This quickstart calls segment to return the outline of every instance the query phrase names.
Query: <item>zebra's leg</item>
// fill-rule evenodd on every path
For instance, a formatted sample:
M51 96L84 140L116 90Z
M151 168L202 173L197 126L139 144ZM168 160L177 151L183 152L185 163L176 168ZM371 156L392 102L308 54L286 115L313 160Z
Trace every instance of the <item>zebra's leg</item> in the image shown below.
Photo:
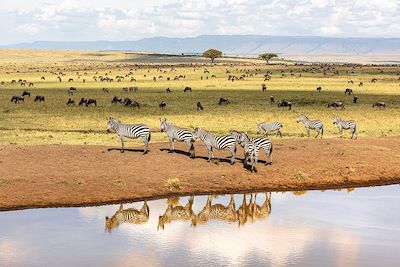
M316 129L317 133L318 134L314 137L316 138L320 135L321 131L321 129Z
M192 141L190 139L189 141L185 141L189 148L190 157L193 158L194 158L194 145Z
M231 153L231 159L230 163L231 165L235 164L236 149L236 145L233 147L229 148L229 149Z
M264 149L266 154L266 161L265 165L271 165L272 163L272 156L269 150L268 152L266 149Z
M121 148L120 152L123 153L124 153L124 137L122 136L120 136L121 144Z
M307 133L307 137L310 137L310 129L308 128L306 128Z
M145 136L143 137L144 143L144 154L147 154L148 150L149 140L149 136Z
M211 161L212 157L213 159L212 147L211 146L207 146L208 152L208 157L209 155L208 162Z
M173 138L169 138L170 148L170 149L169 153L173 153L174 149L174 139Z

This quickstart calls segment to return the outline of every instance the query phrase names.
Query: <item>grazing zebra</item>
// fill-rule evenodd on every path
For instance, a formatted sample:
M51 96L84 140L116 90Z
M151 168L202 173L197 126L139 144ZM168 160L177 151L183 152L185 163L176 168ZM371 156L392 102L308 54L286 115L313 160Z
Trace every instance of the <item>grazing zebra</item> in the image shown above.
M380 101L376 102L371 106L374 107L378 107L379 109L387 107L385 106L387 105L383 102L378 102Z
M263 130L266 136L268 136L268 132L271 132L276 131L276 136L278 136L279 135L282 139L282 135L280 131L280 129L284 126L279 122L277 121L269 123L265 122L258 124L257 125L257 133L260 134Z
M110 117L108 121L107 131L109 132L113 129L120 138L121 142L121 153L125 152L124 151L124 138L126 137L134 139L141 137L143 139L144 143L144 153L145 155L148 151L148 145L151 138L151 133L150 129L147 125L141 124L123 124L119 121L115 119Z
M208 157L209 155L208 161L209 161L214 158L213 153L213 148L220 150L226 149L226 148L230 151L231 155L231 162L230 160L231 165L235 163L236 147L236 139L232 136L231 135L225 136L217 136L200 128L196 128L193 137L195 141L199 137L204 143L207 147L208 151Z
M161 132L165 132L167 133L170 145L170 149L169 153L173 153L174 149L174 142L175 140L179 142L185 142L189 148L190 157L193 158L195 157L194 142L194 138L193 134L194 133L189 130L178 127L169 122L164 118L165 119L160 119L160 126Z
M341 118L335 115L333 119L333 124L336 124L339 130L340 137L341 136L343 136L343 130L351 130L352 135L351 138L352 140L354 136L355 140L357 138L356 129L356 122L353 120L346 121L339 119Z
M309 120L305 115L301 114L298 118L297 123L298 123L301 121L304 125L305 128L307 132L307 136L310 137L310 129L313 129L317 131L318 132L315 138L317 138L320 133L321 135L321 139L323 136L323 125L321 121L319 120Z
M139 210L134 208L124 209L122 203L119 208L111 218L107 216L105 219L106 223L105 222L106 229L110 234L112 230L112 229L117 227L121 224L124 223L128 223L139 224L146 223L149 219L149 208L147 202L148 201L144 201L142 208Z

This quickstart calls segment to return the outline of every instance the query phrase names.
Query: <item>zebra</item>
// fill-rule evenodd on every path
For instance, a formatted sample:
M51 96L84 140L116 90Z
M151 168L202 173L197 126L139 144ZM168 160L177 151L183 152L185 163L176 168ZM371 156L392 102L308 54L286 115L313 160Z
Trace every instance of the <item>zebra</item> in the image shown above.
M257 133L260 134L263 130L266 136L268 136L268 132L271 132L276 131L276 136L278 136L279 135L282 139L282 135L280 130L283 126L280 122L276 121L274 122L270 122L272 123L265 122L258 124L257 125Z
M166 120L165 118L163 119L160 118L160 126L161 132L165 132L167 133L170 145L170 149L169 153L173 153L174 149L174 140L178 141L179 142L184 142L188 145L189 149L190 157L193 158L195 157L194 142L194 133L189 130L178 127L167 121Z
M321 121L319 120L309 120L305 115L301 114L298 118L297 123L298 123L301 121L304 125L305 128L307 132L307 136L310 137L310 129L314 129L318 132L316 136L314 137L317 138L321 133L321 139L323 136L323 125Z
M213 153L213 148L220 150L226 149L226 148L230 151L231 155L231 159L230 163L232 166L235 162L236 148L236 138L230 135L224 136L217 136L205 130L200 128L196 128L193 137L195 141L199 137L204 143L207 147L208 151L208 157L209 155L208 161L210 161L214 158Z
M352 135L351 138L352 139L357 139L356 126L356 122L353 120L346 121L342 120L336 114L333 119L333 124L336 124L339 130L340 137L341 136L343 136L343 130L351 130Z
M119 226L120 224L124 223L128 223L141 224L145 223L149 220L150 210L149 212L149 207L147 203L147 201L144 201L142 208L139 210L134 208L124 209L122 204L121 203L119 208L111 218L107 216L105 218L106 224L105 222L106 229L110 234L112 230L112 229Z
M119 137L120 137L121 143L121 153L125 152L124 151L124 138L126 137L134 139L141 137L143 139L144 143L144 153L145 155L148 151L148 145L151 138L151 133L150 129L147 125L141 124L122 124L120 121L110 117L108 121L107 132L114 130Z

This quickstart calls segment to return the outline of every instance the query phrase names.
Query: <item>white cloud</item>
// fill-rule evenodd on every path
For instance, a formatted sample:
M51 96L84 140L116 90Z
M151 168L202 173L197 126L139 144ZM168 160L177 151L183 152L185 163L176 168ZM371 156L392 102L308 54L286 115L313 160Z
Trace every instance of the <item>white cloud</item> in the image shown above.
M9 22L0 26L3 44L8 43L42 40L70 41L107 39L112 40L132 40L154 36L195 36L203 34L257 34L280 35L325 35L329 36L394 37L400 37L400 7L400 2L396 0L384 0L380 1L368 0L347 1L341 0L274 0L270 1L258 0L216 0L158 0L148 1L112 0L88 1L68 0L61 1L41 0L36 1L20 0L5 0L0 7L0 20Z

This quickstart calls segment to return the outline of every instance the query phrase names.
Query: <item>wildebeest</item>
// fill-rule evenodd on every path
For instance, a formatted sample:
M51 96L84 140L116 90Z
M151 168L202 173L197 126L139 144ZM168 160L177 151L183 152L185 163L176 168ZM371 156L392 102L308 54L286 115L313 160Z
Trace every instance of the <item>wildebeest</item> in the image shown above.
M274 96L271 95L269 98L270 98L270 103L272 103L270 104L275 103Z
M292 103L288 101L284 100L282 100L282 101L278 103L278 107L282 107L284 110L287 106L288 107L290 111L292 107Z
M345 94L350 94L348 95L353 94L353 90L349 88L346 88L345 90Z
M109 90L106 88L102 88L102 92L105 93L109 93Z
M113 104L119 103L122 104L122 99L120 97L116 96L114 96L111 102Z
M166 91L167 93L171 93L172 92L169 87L168 89L167 87Z
M22 96L14 96L11 98L11 102L17 103L24 102L24 97Z
M123 102L124 105L126 106L137 107L138 109L140 108L140 104L136 101L128 98L125 98Z
M360 87L363 86L363 82L360 82L359 85Z
M353 99L353 103L356 104L358 100L358 96L354 96Z
M165 108L167 104L163 101L161 101L159 105L159 107L161 110L165 110L163 109Z
M93 105L92 104L97 107L97 101L94 99L87 99L85 104L87 108L89 105Z
M387 107L385 106L387 105L383 102L380 101L376 102L371 106L374 107L378 107L379 109Z
M184 90L184 92L192 92L192 88L190 87L185 87Z
M71 78L69 78L68 82L72 82L75 81Z
M228 99L226 98L220 98L218 103L219 105L224 104L229 104L230 103Z
M68 105L66 106L75 105L75 101L73 99L69 98L66 105Z
M353 84L354 83L353 80L348 80L349 85L350 83Z
M85 98L81 98L81 99L78 105L80 106L86 104L87 103L87 99Z
M336 109L340 107L342 109L344 109L345 108L343 102L339 101L334 101L336 102L329 103L327 107L329 108L332 107Z
M321 86L320 86L315 89L319 92L321 92L322 88Z
M21 96L23 97L27 96L30 97L30 92L26 91L24 91Z
M45 101L45 97L43 96L37 95L34 100L34 102L44 102Z
M68 95L72 95L78 90L74 87L70 87L70 89L68 91Z
M197 109L198 111L202 111L204 109L202 104L200 103L202 102L197 102Z
M28 85L30 87L34 85L31 81Z
M267 89L266 85L264 83L260 86L262 86L262 90L264 93Z
M43 76L42 75L41 80L45 80L45 77Z
M373 78L372 80L371 78L371 83L373 83L377 82L378 79L377 78Z

